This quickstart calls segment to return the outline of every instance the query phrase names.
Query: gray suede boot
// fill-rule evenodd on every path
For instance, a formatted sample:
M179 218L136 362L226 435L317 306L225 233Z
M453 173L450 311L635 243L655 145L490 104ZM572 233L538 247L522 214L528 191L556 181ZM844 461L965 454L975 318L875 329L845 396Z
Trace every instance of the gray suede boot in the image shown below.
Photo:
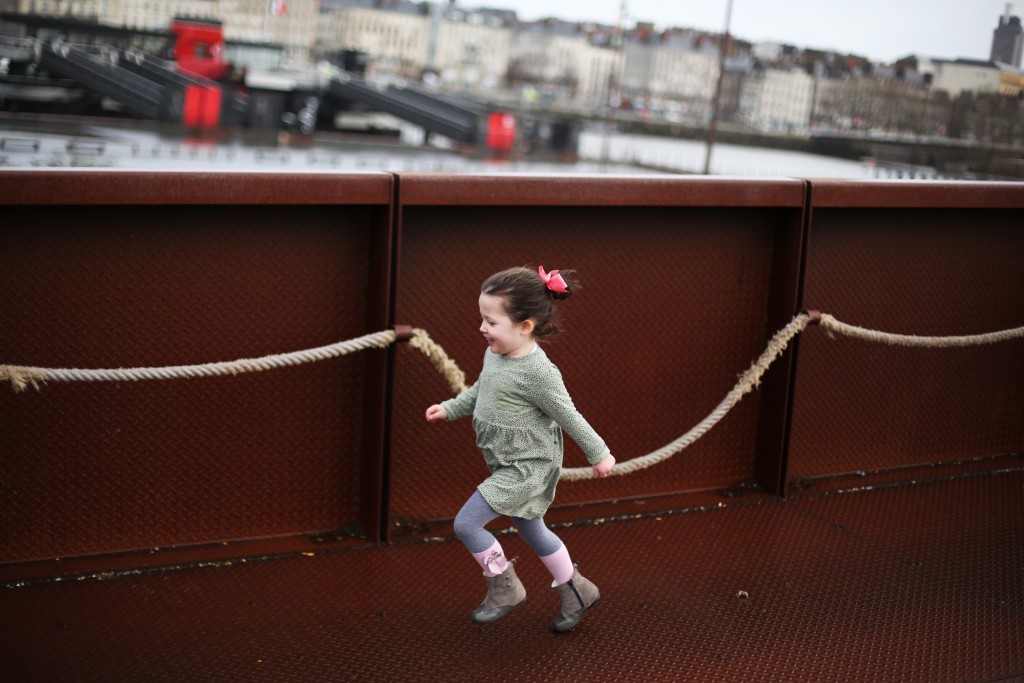
M594 606L601 597L597 587L590 581L580 574L576 565L574 565L574 576L568 582L554 587L556 591L562 600L562 608L560 614L554 619L554 629L558 632L566 632L574 628L582 618L585 612Z
M514 569L515 559L509 562L506 571L499 575L489 577L484 575L488 586L488 591L483 603L473 611L471 617L474 622L484 624L492 623L502 618L526 600L526 592Z

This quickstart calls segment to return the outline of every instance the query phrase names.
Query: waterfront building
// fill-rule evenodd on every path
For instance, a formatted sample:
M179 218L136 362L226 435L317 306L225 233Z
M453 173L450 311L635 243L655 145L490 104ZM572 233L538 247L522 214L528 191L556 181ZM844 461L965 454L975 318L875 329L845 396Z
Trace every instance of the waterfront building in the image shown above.
M934 60L936 71L932 86L933 90L944 90L952 99L964 92L971 92L976 94L997 93L1015 96L1019 93L1019 83L1016 92L1012 89L1021 69L1009 65L996 62L975 60L961 58L954 60Z
M619 54L608 46L594 44L589 33L579 24L549 19L520 26L513 36L508 78L513 84L528 83L538 88L544 96L590 106L607 102Z
M934 80L936 69L933 59L927 56L918 54L911 54L897 60L892 66L892 76L897 79L923 88L929 88Z
M1022 53L1024 53L1024 29L1018 16L1012 16L1012 5L1008 4L1004 15L1000 17L999 22L993 34L990 56L991 61L1004 63L1016 67L1022 67Z
M835 131L881 131L911 135L942 135L949 119L948 96L937 97L917 81L900 79L897 68L893 68L888 77L868 77L841 79L818 77L815 82L814 106L811 117L812 127Z
M1024 89L1024 69L1019 68L1006 65L1000 65L1001 67L999 94L1008 98L1019 99Z
M449 86L490 90L505 84L511 54L512 32L503 19L491 14L449 8L443 15L438 27L436 42L432 40L434 57L428 60L428 68L432 68L440 77L443 84Z
M329 5L325 3L316 34L317 51L321 53L348 50L363 52L369 56L369 69L418 79L427 65L430 16L418 5L408 2L390 3L387 9L380 8L378 3L371 0L343 0Z
M491 89L504 83L510 58L512 34L504 18L491 13L461 10L436 3L429 4L401 1L383 5L373 0L337 0L324 6L316 35L317 53L326 54L347 50L365 52L369 58L368 70L418 79L428 70L447 86Z
M79 19L94 20L106 25L146 30L167 30L176 16L222 22L225 40L247 43L274 43L282 46L287 60L301 63L309 58L315 34L320 0L19 0L16 11L23 13L73 17Z
M166 30L174 16L184 16L212 20L218 19L220 12L217 1L203 0L19 0L16 11L23 13L71 17L87 20L95 20L105 24L145 30Z
M756 129L775 132L805 132L809 127L814 95L814 78L801 69L792 67L782 68L757 63L742 84L740 95L740 115L742 122Z
M0 0L16 12L96 21L140 32L166 32L177 15L222 22L226 57L232 64L248 66L247 75L286 66L303 68L347 50L364 53L368 70L435 82L446 88L488 91L506 86L522 90L522 98L545 108L554 105L586 112L625 101L643 116L693 122L709 122L719 71L719 36L680 27L656 32L652 23L638 23L622 42L619 29L550 19L523 24L509 10L463 9L451 3L402 0ZM1020 139L1014 128L1004 135L1002 120L1018 121L1024 74L1020 67L1021 25L1009 7L993 37L994 60L947 60L911 55L891 65L870 64L865 58L771 43L754 45L733 40L727 60L720 101L720 119L772 131L799 131L811 127L1011 140ZM985 110L957 103L965 92L986 100ZM968 117L998 118L998 125L974 126Z
M709 120L717 81L719 77L719 55L717 47L690 32L673 31L639 40L628 41L625 46L625 59L623 71L623 93L637 99L654 98L665 102L684 119L703 121Z

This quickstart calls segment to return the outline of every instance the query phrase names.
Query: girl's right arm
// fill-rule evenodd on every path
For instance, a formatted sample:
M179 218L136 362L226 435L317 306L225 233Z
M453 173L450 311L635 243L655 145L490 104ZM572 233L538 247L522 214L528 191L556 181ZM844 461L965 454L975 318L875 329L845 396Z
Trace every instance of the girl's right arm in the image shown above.
M447 420L447 411L440 405L436 404L429 407L426 412L426 418L429 423L444 421Z
M479 386L479 381L457 396L427 409L427 421L432 422L444 420L454 420L472 414L475 407Z

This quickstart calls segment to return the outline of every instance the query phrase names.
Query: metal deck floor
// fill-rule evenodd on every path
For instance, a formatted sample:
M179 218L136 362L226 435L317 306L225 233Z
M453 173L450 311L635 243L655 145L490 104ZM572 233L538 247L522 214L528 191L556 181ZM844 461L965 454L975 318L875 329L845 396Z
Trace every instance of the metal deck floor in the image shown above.
M156 571L105 580L90 578L5 587L0 592L0 667L5 681L581 681L1024 681L1024 467L782 499L764 498L719 507L573 525L558 530L582 572L600 586L603 599L572 633L556 635L549 625L559 605L546 570L518 537L501 537L530 593L527 602L503 621L486 627L471 623L469 613L484 595L484 583L469 556L458 542L424 542Z

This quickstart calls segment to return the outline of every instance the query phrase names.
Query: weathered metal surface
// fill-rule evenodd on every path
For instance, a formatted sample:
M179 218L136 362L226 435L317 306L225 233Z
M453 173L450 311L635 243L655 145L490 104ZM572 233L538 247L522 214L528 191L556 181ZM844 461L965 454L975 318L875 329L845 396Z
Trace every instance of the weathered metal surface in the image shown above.
M919 181L912 182L878 181L810 180L810 189L813 206L821 208L882 208L905 209L954 208L965 209L1024 208L1024 194L1020 183L980 182L975 183Z
M950 184L881 184L812 182L809 241L802 306L819 309L852 324L886 331L933 336L974 334L1018 327L1024 322L1024 235L1021 229L1021 190L1018 186ZM789 449L788 478L803 480L845 473L868 472L1021 452L1024 443L1024 340L957 349L919 349L887 346L843 338L833 339L811 328L800 342ZM896 204L902 187L906 208ZM921 208L931 202L940 208Z
M1024 312L1024 234L1020 230L1024 186L998 183L877 183L719 178L481 176L356 174L200 173L43 170L0 172L2 206L31 206L32 222L5 225L0 244L8 256L0 278L5 323L0 362L57 367L152 366L230 360L317 346L383 329L396 322L426 328L475 380L483 353L475 304L479 285L490 272L520 263L578 269L583 288L562 306L564 333L549 349L578 405L622 460L649 452L676 438L708 414L762 349L767 338L802 307L814 307L854 324L916 334L967 334L1020 326ZM60 573L54 557L91 556L82 567L153 565L156 547L185 546L162 557L183 559L283 552L354 534L372 541L449 533L451 517L486 473L468 422L426 426L425 406L449 395L446 384L416 350L399 347L261 375L165 383L56 385L18 396L0 390L0 519L0 564L23 564L7 577ZM1024 450L1024 347L1020 342L958 350L908 350L837 339L811 327L776 364L759 389L701 440L663 465L624 478L563 484L548 518L555 522L762 498L770 492L817 490L904 480L935 466L954 473L1004 467L1005 456ZM581 452L569 442L567 465L585 465ZM145 552L105 560L96 554L139 549Z
M705 417L731 388L737 376L761 352L768 335L768 305L779 235L799 234L802 203L801 184L790 181L771 183L657 181L615 182L605 179L474 178L426 175L401 177L396 318L426 329L466 371L469 384L477 379L485 347L480 337L477 299L481 282L492 273L510 266L528 264L577 269L582 286L576 296L560 304L565 331L547 347L578 407L621 461L648 453L675 439ZM487 473L468 421L428 426L422 416L427 406L451 395L442 378L412 349L398 349L395 375L389 488L392 538L440 532ZM732 487L753 480L759 412L757 399L742 402L723 423L682 454L650 470L620 478L560 484L556 506ZM558 197L574 203L579 197L553 188L562 184L567 192L584 192L586 202L600 195L611 205L551 206ZM578 448L567 439L566 465L587 465ZM794 285L778 281L777 294L795 301ZM740 188L760 187L758 202L735 192ZM476 205L465 195L469 187L478 201L504 204L499 208Z
M518 537L502 536L528 592L528 602L499 623L480 627L468 618L486 590L477 566L458 542L416 543L256 562L0 589L0 623L5 681L220 680L473 681L499 677L503 680L748 681L992 681L1024 678L1023 627L1020 580L1023 471L1006 474L784 501L776 499L706 511L574 526L558 530L581 571L599 586L603 598L572 633L555 635L549 625L560 606L545 568Z
M386 173L270 172L232 172L128 171L85 169L42 169L38 170L0 170L0 185L3 189L2 205L250 205L278 204L283 205L378 205L389 202L393 178Z
M115 183L121 174L92 173L19 176L19 197L60 198L52 205L34 207L28 220L3 226L3 250L11 258L0 274L5 322L0 347L2 362L49 367L99 368L180 365L247 358L319 346L385 328L390 273L387 267L390 195L374 177L333 178L330 183L344 204L344 187L375 204L278 206L311 199L294 177L273 192L262 176L225 175L211 186L234 185L247 202L265 201L272 205L192 206L188 202L195 181L184 174L123 174L129 190L138 182L146 199L165 198L167 205L135 205L130 191L117 206L96 206L99 178ZM216 379L56 385L18 395L1 391L0 483L0 561L8 562L341 529L378 536L385 351L378 351L284 370Z
M793 339L788 349L774 363L763 379L756 398L759 402L758 438L756 446L755 479L765 489L775 494L781 494L785 491L786 463L788 455L788 436L792 407L793 384L800 341L798 337ZM802 211L791 211L780 213L773 240L773 255L772 272L767 312L767 334L771 335L788 324L796 311L800 310L809 224L807 207Z
M684 178L663 176L499 176L465 176L448 174L409 173L400 175L402 206L633 206L786 207L801 206L805 193L804 181L793 179L716 178L712 177Z

